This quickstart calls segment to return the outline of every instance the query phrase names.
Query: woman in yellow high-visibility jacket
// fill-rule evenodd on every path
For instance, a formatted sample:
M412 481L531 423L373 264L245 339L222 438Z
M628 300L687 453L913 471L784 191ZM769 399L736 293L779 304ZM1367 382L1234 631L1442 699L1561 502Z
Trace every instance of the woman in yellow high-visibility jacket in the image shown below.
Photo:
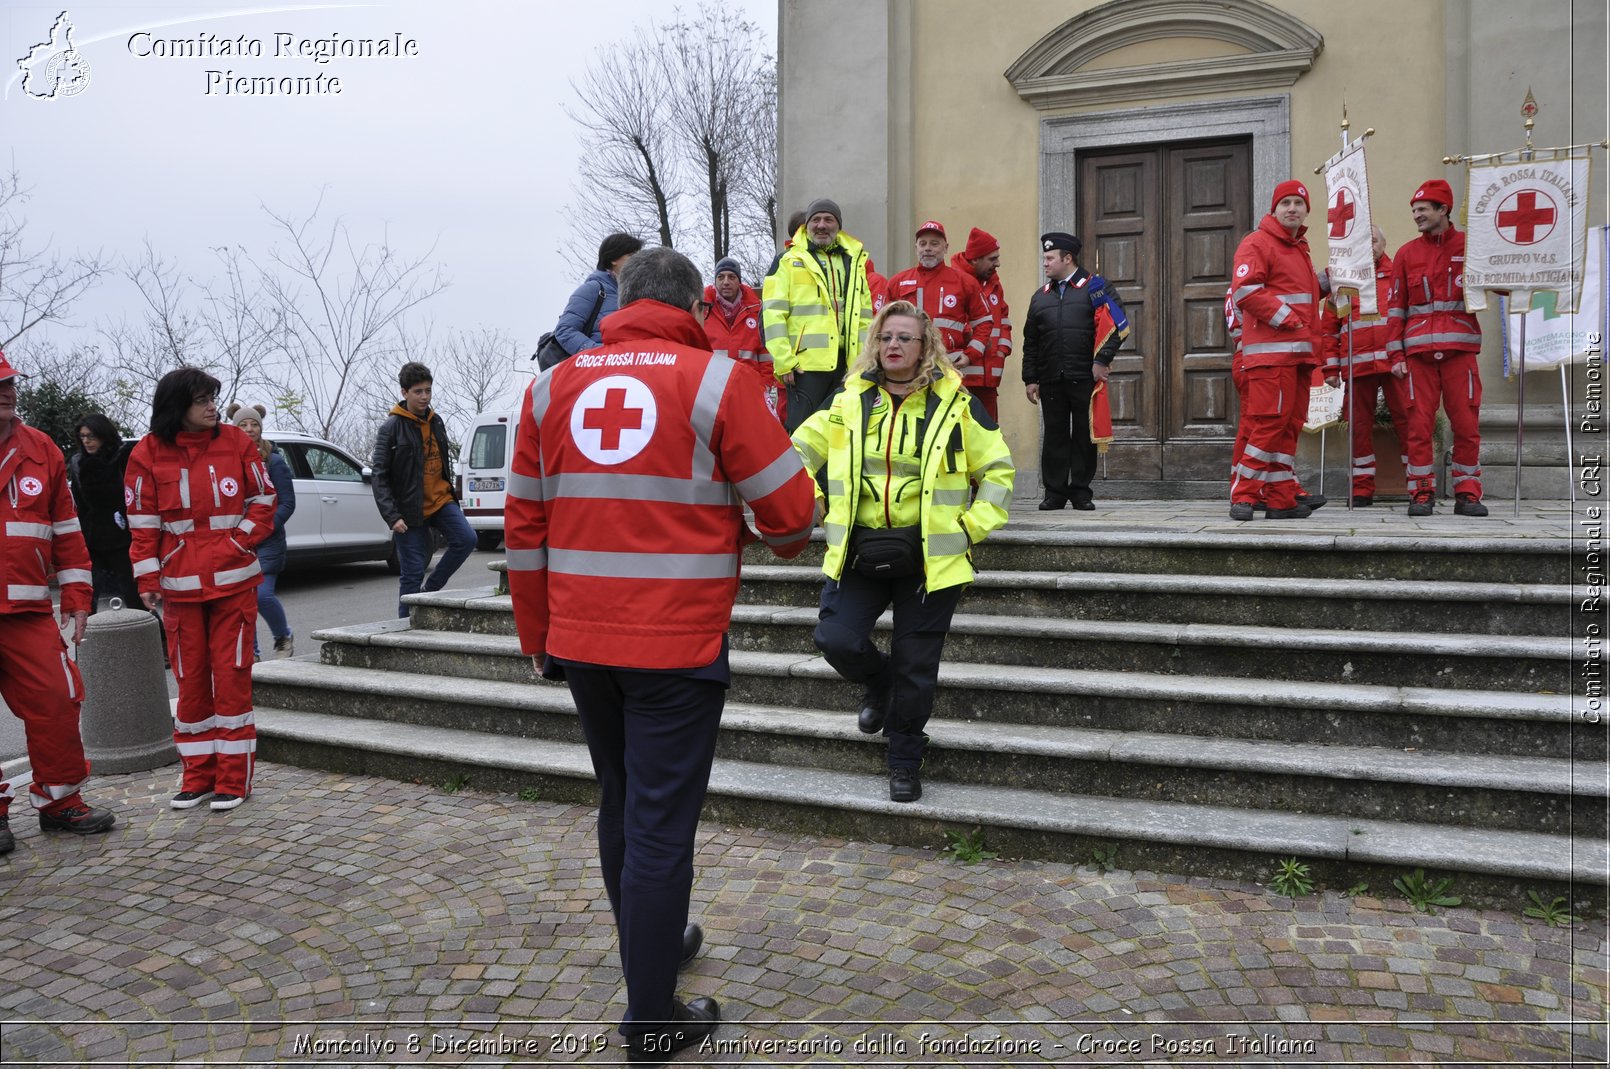
M824 587L814 642L841 677L865 687L859 721L860 731L887 737L891 800L911 803L922 795L919 775L944 639L964 588L973 579L970 547L1006 523L1016 469L997 424L960 382L934 325L910 302L886 304L873 323L866 346L828 407L814 413L793 435L795 446L813 475L826 471ZM870 641L876 619L892 602L895 623L888 656Z

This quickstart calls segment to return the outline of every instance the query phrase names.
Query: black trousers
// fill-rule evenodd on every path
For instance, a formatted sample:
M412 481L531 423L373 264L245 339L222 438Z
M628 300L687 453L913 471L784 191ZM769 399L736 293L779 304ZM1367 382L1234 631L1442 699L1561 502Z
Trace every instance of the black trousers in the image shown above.
M820 616L813 640L828 662L847 681L868 686L891 685L893 701L883 732L888 741L888 767L919 768L927 741L924 730L932 711L944 641L964 588L958 585L934 593L922 590L923 575L894 580L871 580L846 567L840 580L827 579L822 592ZM893 631L887 656L870 640L877 618L893 604Z
M815 411L825 406L833 394L842 383L845 374L844 367L831 371L795 371L794 382L786 387L787 408L784 428L791 434Z
M132 572L131 560L126 549L120 552L115 551L92 555L92 567L93 611L100 611L104 601L108 609L110 598L115 597L122 599L124 609L141 610L145 607Z
M1089 409L1094 380L1059 379L1040 383L1040 405L1043 422L1041 458L1041 478L1047 498L1060 498L1078 502L1092 500L1091 483L1096 472L1097 450L1089 434Z
M632 1022L670 1021L692 882L695 832L707 789L726 689L721 683L674 675L566 665L565 672L600 785L598 836L603 880L618 927L621 960L627 989L627 1009L621 1031L633 1032Z

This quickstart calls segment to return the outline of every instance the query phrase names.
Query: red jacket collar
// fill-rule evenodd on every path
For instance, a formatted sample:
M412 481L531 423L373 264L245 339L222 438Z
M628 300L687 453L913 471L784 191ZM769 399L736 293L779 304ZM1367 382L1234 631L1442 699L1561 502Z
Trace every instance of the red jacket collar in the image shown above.
M1306 247L1306 226L1301 226L1294 237L1271 213L1264 216L1259 225L1259 229L1287 245L1295 247Z
M708 338L702 326L692 313L654 300L639 300L619 309L605 318L601 323L602 341L604 346L648 340L662 340L709 351Z

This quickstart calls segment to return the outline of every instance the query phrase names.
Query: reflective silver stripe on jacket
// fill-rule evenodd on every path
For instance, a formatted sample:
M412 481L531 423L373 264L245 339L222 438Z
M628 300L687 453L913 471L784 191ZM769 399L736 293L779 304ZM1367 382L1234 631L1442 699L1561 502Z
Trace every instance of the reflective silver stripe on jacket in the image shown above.
M239 526L244 517L238 514L216 514L209 517L209 528L213 530L233 529Z
M945 489L932 491L931 499L933 504L940 506L954 506L959 507L964 506L968 503L969 491L964 489Z
M188 469L181 469L179 475L179 488L182 507L187 510L191 507L191 498L189 480L189 473Z
M637 553L564 549L549 546L548 551L550 573L590 577L640 579L720 579L737 577L740 556L735 553L697 554L666 553L657 551Z
M1312 354L1312 343L1292 341L1290 342L1260 343L1243 346L1243 355L1276 354Z
M245 580L261 573L260 562L254 558L249 565L215 572L212 578L215 584L221 586L227 585Z
M134 529L159 529L161 525L160 517L153 515L140 515L130 514L128 518L129 528Z
M507 496L530 501L545 501L543 480L535 477L511 471L507 477L505 492Z
M511 571L522 571L526 572L543 570L547 568L547 560L548 554L546 548L534 549L505 549L506 568Z
M731 503L732 486L724 481L600 472L581 472L550 475L542 481L542 500L555 501L563 498L578 499L615 499L697 505L723 505Z
M133 562L132 574L136 577L157 572L160 566L156 560L152 558L147 558Z
M87 569L64 568L56 572L59 584L81 583L90 584L93 580L91 571Z
M79 519L75 518L68 520L55 522L51 526L51 530L54 535L61 535L78 532L81 532L81 523Z
M965 324L961 321L947 318L936 318L931 320L938 329L947 329L959 332L964 332L967 328Z
M799 530L783 534L777 534L761 533L762 540L769 546L774 547L785 546L806 538L810 535L814 525L809 525Z
M1246 297L1255 292L1264 288L1263 284L1251 284L1236 289L1233 296L1233 303L1238 304Z
M52 530L49 524L20 521L7 521L5 528L7 537L23 537L47 540L51 538Z
M784 486L796 475L802 472L803 466L796 451L790 445L766 467L754 475L735 484L738 493L745 501L754 501L765 497Z
M175 521L165 521L161 523L162 529L172 534L182 534L191 533L194 529L194 520L189 518Z
M1404 344L1418 347L1440 345L1465 344L1481 344L1481 334L1461 333L1438 333L1423 335L1413 335L1405 337Z
M7 586L7 598L12 601L31 600L48 600L51 595L48 586L13 584Z
M927 548L929 556L941 556L958 555L966 553L970 546L970 542L965 534L960 532L931 533L927 539Z
M165 576L160 579L160 587L165 590L180 591L201 590L201 580L199 576Z
M1003 509L1009 506L1011 498L1011 490L1004 486L994 483L985 482L980 484L976 496L978 501L995 505Z
M736 365L730 360L711 359L706 367L695 396L690 416L690 420L695 436L690 477L695 483L714 483L730 498L730 486L724 481L717 482L714 478L717 463L709 447L714 435L714 425L727 384Z

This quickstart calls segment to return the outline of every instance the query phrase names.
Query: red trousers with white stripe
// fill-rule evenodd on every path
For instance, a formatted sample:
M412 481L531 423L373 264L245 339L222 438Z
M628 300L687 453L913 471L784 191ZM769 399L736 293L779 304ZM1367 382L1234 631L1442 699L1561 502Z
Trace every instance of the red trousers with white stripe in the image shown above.
M179 690L174 740L183 763L181 791L213 791L245 797L251 789L256 743L252 693L253 638L257 620L256 591L251 588L223 597L201 602L165 600L163 606L170 661Z
M1307 384L1302 384L1303 404L1298 403L1298 368L1289 366L1252 367L1245 370L1237 448L1239 457L1232 476L1231 502L1255 503L1261 499L1272 509L1292 508L1296 503L1297 489L1293 467L1297 437L1306 414Z
M1409 356L1409 433L1405 447L1411 497L1431 497L1435 491L1433 430L1439 405L1446 411L1453 438L1452 474L1454 495L1468 494L1478 501L1482 495L1481 485L1479 415L1482 391L1475 353L1450 353L1439 360L1431 356Z
M35 808L51 812L81 804L79 791L90 774L78 725L84 685L75 661L69 658L65 642L51 612L0 613L0 696L25 726L26 747L32 770L30 798ZM0 783L0 814L7 813L13 793L10 783Z
M1375 414L1378 391L1384 390L1393 425L1405 450L1404 462L1407 466L1408 412L1408 381L1386 373L1355 375L1347 401L1351 448L1352 495L1374 497L1377 462L1374 445Z

